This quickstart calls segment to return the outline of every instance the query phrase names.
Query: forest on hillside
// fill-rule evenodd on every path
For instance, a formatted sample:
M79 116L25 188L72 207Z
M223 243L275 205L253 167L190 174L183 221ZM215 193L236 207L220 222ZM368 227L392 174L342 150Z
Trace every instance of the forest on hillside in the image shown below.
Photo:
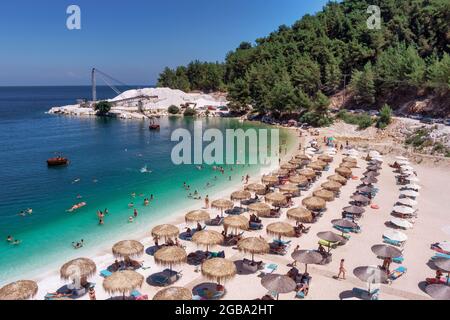
M160 74L158 85L186 91L200 90L205 91L227 91L232 108L237 111L247 109L249 105L261 113L275 113L292 112L299 113L312 124L323 125L327 123L329 98L345 87L351 94L353 105L369 108L378 108L387 102L392 93L413 95L420 93L448 97L450 90L450 0L345 0L340 2L330 2L316 15L305 15L291 26L283 25L264 38L256 39L254 43L244 42L227 54L224 63L192 61L188 66L180 66L174 69L167 68ZM379 29L369 28L367 22L371 15L367 10L372 4L381 8L381 23Z

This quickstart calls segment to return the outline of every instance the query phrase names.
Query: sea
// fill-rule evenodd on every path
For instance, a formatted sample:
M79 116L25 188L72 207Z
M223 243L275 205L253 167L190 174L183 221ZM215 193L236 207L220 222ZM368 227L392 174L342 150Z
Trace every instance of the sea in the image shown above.
M177 214L196 203L201 207L203 202L187 197L196 190L203 197L208 194L212 195L241 180L245 174L253 176L260 173L261 165L243 165L225 166L224 174L207 165L199 166L187 164L175 165L171 159L172 148L178 143L170 140L174 129L182 128L193 132L195 119L187 117L164 117L158 120L161 127L159 131L149 131L149 121L91 117L76 117L47 114L50 107L74 104L77 99L90 97L90 86L51 87L0 87L0 285L20 279L31 278L50 270L58 270L59 266L71 259L91 254L98 247L116 240L133 239L133 235L146 231L150 234L149 226L171 215ZM240 121L228 118L207 118L201 120L203 129L215 128L223 132L227 129L267 128L261 124ZM61 153L70 160L69 166L49 168L45 160ZM107 87L97 87L98 99L113 98L117 94ZM279 140L288 147L293 140L289 132L281 130ZM108 210L103 226L99 224L97 210ZM85 206L72 212L68 211L72 206L85 201ZM85 241L82 249L73 249L72 242ZM135 208L139 216L130 224L129 219ZM144 198L154 197L149 206L144 206ZM6 240L9 235L19 243L12 244ZM185 182L191 187L189 192L182 186ZM130 88L117 88L122 91Z

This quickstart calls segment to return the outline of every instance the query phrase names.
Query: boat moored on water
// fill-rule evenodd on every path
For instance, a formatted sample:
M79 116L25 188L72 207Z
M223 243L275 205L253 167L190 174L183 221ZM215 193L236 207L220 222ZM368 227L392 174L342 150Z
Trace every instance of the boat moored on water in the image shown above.
M47 161L47 165L50 167L60 166L64 166L68 164L69 162L69 160L68 159L61 156L57 156L59 157L49 158Z

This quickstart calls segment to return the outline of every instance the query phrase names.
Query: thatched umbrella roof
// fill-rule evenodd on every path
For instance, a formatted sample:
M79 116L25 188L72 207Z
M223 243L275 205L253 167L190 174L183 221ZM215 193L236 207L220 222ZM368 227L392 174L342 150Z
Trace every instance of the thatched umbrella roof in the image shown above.
M351 169L344 167L338 167L340 168L336 168L335 171L336 173L348 179L352 176L352 173Z
M308 209L314 211L320 210L325 208L326 206L326 202L322 198L314 197L307 197L302 200L302 204Z
M296 221L302 223L311 223L314 221L314 217L311 211L305 208L297 207L299 208L293 208L288 210L287 212L287 216L288 218Z
M251 194L249 191L239 190L241 191L236 191L231 194L230 198L234 201L238 201L247 200L251 198Z
M328 181L324 183L321 186L323 189L335 192L337 192L341 189L342 185L338 182L334 181Z
M279 169L275 171L271 174L274 175L281 177L287 176L289 174L289 170L283 169Z
M290 160L289 163L294 165L298 165L297 166L302 164L304 160L300 159L299 159L294 158Z
M185 263L187 259L187 255L186 251L182 248L178 246L168 246L160 249L155 252L154 257L156 263L165 266L170 266L171 268L175 265L179 265Z
M353 169L351 168L355 168L357 167L357 163L353 162L342 162L339 166L339 167Z
M305 168L305 169L298 170L298 173L303 176L304 176L309 179L311 179L315 177L316 175L315 171L309 168Z
M443 284L429 284L425 289L428 295L437 300L450 300L450 286Z
M144 245L138 241L134 240L125 240L117 243L112 247L112 251L115 257L123 258L127 259L131 257L141 256L144 252Z
M367 171L363 173L363 176L368 177L377 177L381 174L379 172L375 171Z
M320 165L316 163L311 163L307 165L307 168L317 171L321 171L325 168Z
M316 164L318 164L316 165L323 167L321 168L325 168L328 164L327 162L321 160L317 160L311 163Z
M266 230L269 235L273 235L277 236L281 238L282 236L289 237L293 237L295 233L294 228L293 226L288 223L284 222L276 222L269 224L266 228Z
M295 156L296 159L305 160L310 160L311 158L311 157L305 154L299 154Z
M320 155L318 158L319 160L327 163L331 163L333 161L333 157L332 157L328 155Z
M253 183L246 186L246 190L257 193L258 194L265 194L266 192L266 187L264 185L256 183Z
M433 261L436 268L445 272L450 273L450 260L445 258L438 258Z
M293 164L287 163L282 165L281 164L281 169L288 170L293 170L297 169L298 166Z
M229 216L225 218L223 223L226 230L227 229L229 228L235 230L248 230L249 226L249 221L246 217L242 216Z
M193 222L201 222L205 221L210 220L210 213L204 210L193 210L195 211L191 211L185 215L185 221L186 223Z
M192 300L192 295L191 290L188 289L183 287L170 287L161 290L157 292L153 298L153 300L166 300L183 301Z
M321 232L317 233L317 235L320 239L331 242L336 242L345 241L346 239L339 235L331 231L327 231L325 232Z
M210 230L205 230L201 231L195 232L192 238L192 242L193 242L198 245L202 245L207 247L207 248L212 245L218 245L223 243L224 239L223 235L220 233L216 231Z
M268 204L264 203L254 203L248 206L248 210L251 212L255 212L258 216L262 217L266 216L270 216L271 211L271 207Z
M264 175L261 180L263 184L275 184L279 182L279 180L278 176L270 175Z
M375 245L371 247L372 252L378 256L380 257L387 258L396 258L402 256L402 252L397 248L387 245L384 244L380 245Z
M346 162L357 163L357 159L353 157L346 157L341 161Z
M381 169L381 166L377 165L369 165L367 168L368 171L374 171L376 172Z
M222 210L226 210L231 209L234 207L234 203L232 201L225 199L217 199L219 200L215 200L211 203L211 207L217 209Z
M38 286L36 282L29 280L21 280L8 284L4 286L0 289L0 300L26 300L32 298L37 294L38 290Z
M204 261L201 268L202 275L211 280L218 282L219 284L224 281L231 279L236 275L237 270L234 262L223 258L215 258Z
M370 199L369 198L362 195L355 195L350 198L357 202L364 203L369 203L370 201Z
M294 193L295 193L299 191L299 187L297 185L291 184L285 184L278 187L281 192Z
M343 212L360 215L365 212L365 209L357 206L348 206L343 208Z
M347 183L347 178L344 177L338 174L334 174L336 175L331 175L327 177L327 180L337 182L341 184L342 185L346 185Z
M310 250L297 250L299 251L294 251L291 255L292 258L296 261L302 263L304 263L306 268L305 273L307 272L307 268L308 264L318 264L322 262L323 261L323 257L318 251Z
M276 292L277 294L277 300L280 293L289 293L295 290L297 285L296 286L296 282L289 277L285 275L275 274L268 274L261 279L261 283L264 287L265 288L271 292Z
M265 254L269 252L270 250L270 245L263 238L259 237L251 237L240 240L237 245L239 251L242 251L246 253L250 253L252 256L252 261L254 261L254 255L257 254Z
M296 175L289 178L289 182L294 183L298 185L303 186L307 185L309 183L307 178L304 176L300 175Z
M324 200L329 202L334 200L335 198L335 194L331 191L323 189L321 189L313 192L313 194L316 198L317 197L324 199Z
M115 272L111 275L104 279L103 286L104 290L110 294L120 293L125 297L126 294L131 292L141 287L144 281L144 276L143 276L135 271L128 270L119 271Z
M368 177L361 179L361 182L367 185L377 183L378 181L379 180L374 177Z
M335 226L336 226L344 228L356 228L357 226L357 224L347 219L335 219L330 222Z
M274 193L270 193L265 196L265 201L275 206L284 204L287 200L285 195L281 194L282 193L272 192Z
M373 187L365 186L367 185L359 187L358 186L357 191L360 192L365 193L369 193L373 192L374 188Z
M91 277L95 274L97 270L95 262L90 259L86 258L79 258L70 261L64 264L60 269L60 277L65 280L72 279L78 279Z
M164 238L168 238L177 237L179 234L179 230L176 226L168 224L163 224L165 225L161 225L154 227L151 232L151 233L153 237Z

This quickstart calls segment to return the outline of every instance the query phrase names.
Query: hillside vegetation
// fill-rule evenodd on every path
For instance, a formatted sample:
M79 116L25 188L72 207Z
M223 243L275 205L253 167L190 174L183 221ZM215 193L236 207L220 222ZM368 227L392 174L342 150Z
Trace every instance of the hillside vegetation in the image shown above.
M185 90L199 90L206 91L227 90L233 110L240 111L250 106L262 113L297 113L304 120L316 125L325 125L329 123L328 115L329 97L345 88L352 97L350 103L353 107L378 108L387 103L395 108L398 95L411 96L431 95L449 101L450 83L450 0L345 0L341 2L330 2L316 15L306 15L291 26L283 25L266 37L258 39L254 43L244 42L236 49L228 53L224 63L212 63L195 61L186 66L180 66L174 70L167 68L161 73L158 85ZM381 7L381 29L368 29L367 21L371 14L366 11L371 4Z

